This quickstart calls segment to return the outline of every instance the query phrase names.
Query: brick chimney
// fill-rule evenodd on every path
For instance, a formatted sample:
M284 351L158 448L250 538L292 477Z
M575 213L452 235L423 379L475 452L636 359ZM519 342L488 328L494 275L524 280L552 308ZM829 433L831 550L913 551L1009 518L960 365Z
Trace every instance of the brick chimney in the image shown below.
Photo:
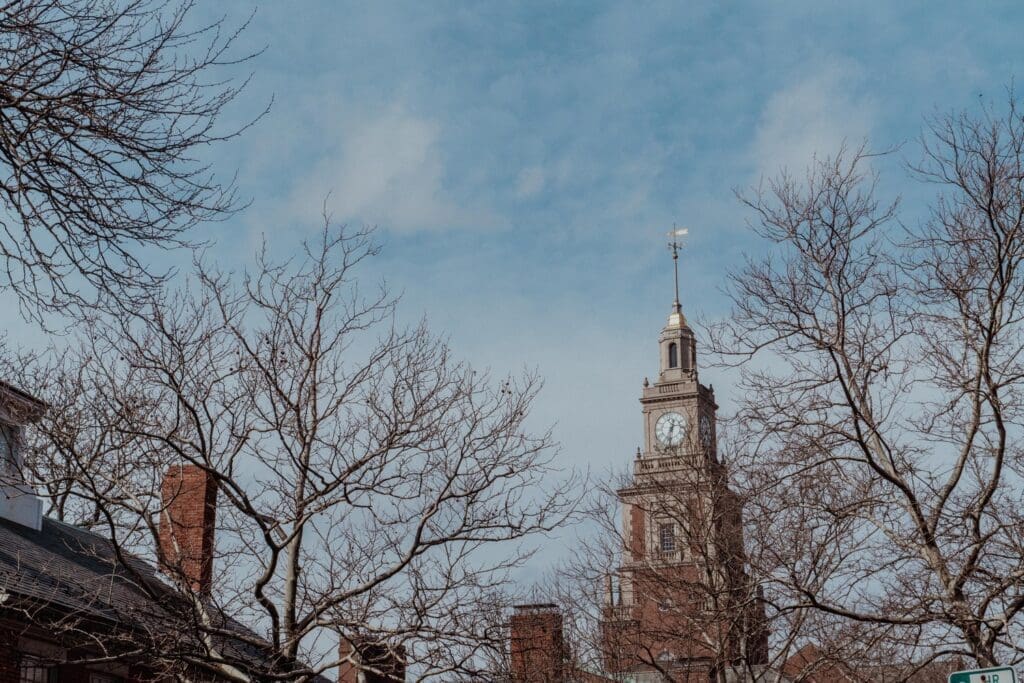
M384 643L363 641L356 637L343 638L339 647L339 657L342 662L339 668L339 683L404 683L406 671L405 658L405 648L401 645L390 646ZM367 671L363 667L373 669Z
M163 507L159 527L160 564L163 571L174 578L183 580L195 591L205 594L211 589L216 515L217 485L214 476L196 465L180 464L169 468L164 477L161 490Z
M562 614L556 605L551 604L516 605L510 621L510 650L511 678L514 683L562 683L565 679L564 661L565 657Z

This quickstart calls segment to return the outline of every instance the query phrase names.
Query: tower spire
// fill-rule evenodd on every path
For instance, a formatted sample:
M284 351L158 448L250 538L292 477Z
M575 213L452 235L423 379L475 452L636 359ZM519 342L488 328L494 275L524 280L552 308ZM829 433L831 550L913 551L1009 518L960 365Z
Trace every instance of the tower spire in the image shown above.
M684 245L684 239L688 233L688 229L684 228L677 228L673 223L673 230L668 233L669 240L668 247L672 254L674 273L674 290L673 313L682 316L681 305L679 299L678 256L679 249Z

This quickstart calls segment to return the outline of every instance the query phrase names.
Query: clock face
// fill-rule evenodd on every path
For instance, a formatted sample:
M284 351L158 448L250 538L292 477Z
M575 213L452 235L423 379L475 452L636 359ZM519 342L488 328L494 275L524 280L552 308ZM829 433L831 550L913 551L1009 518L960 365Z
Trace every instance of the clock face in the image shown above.
M712 444L712 430L710 418L706 414L701 416L699 429L701 442L705 449L710 449Z
M675 412L667 412L660 416L657 421L655 427L655 435L659 442L664 446L678 446L683 440L685 436L687 425L685 417Z

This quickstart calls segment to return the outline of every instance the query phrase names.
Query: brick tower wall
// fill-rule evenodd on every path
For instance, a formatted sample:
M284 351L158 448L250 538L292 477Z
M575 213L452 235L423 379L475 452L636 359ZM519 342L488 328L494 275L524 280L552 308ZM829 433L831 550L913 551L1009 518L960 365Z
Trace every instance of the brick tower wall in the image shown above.
M563 638L563 628L562 615L554 604L517 606L510 622L510 649L511 679L516 683L561 683L565 678L565 646Z

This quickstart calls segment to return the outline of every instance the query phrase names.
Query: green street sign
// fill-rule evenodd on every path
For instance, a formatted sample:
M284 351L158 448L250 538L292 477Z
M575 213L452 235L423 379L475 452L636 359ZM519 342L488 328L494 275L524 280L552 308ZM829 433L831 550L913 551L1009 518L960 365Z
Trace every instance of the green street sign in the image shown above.
M973 670L968 670L951 673L948 678L949 683L1017 683L1017 679L1014 671L1011 667L998 667L992 668Z

